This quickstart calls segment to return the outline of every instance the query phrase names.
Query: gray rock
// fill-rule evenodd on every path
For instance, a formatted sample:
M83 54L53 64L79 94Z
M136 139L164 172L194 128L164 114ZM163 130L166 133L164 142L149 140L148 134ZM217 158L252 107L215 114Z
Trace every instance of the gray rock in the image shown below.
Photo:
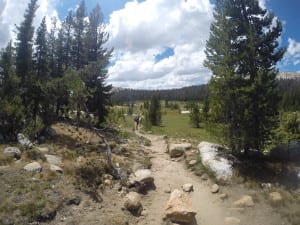
M21 152L19 148L15 147L8 147L6 148L5 148L3 153L8 156L10 156L17 159L20 159L21 155Z
M201 177L202 180L208 180L209 178L208 174L204 173Z
M192 148L192 145L189 143L182 143L180 144L171 144L169 148L170 157L172 158L179 157L182 155L183 155L184 151L188 150Z
M154 180L151 170L147 169L141 169L139 170L138 170L133 174L129 177L129 180L131 184L138 183L149 184L149 185L153 184Z
M17 137L18 143L22 146L26 148L31 148L33 145L31 141L27 138L26 138L24 134L20 133L17 135Z
M59 166L62 164L62 158L58 156L54 155L50 155L46 154L45 156L48 163L51 164Z
M228 198L228 195L225 193L221 193L223 194L219 194L221 195L219 196L221 200L224 200Z
M61 173L63 173L63 169L60 167L56 165L52 164L50 164L50 170L53 171Z
M142 214L141 213L143 209L141 201L141 199L138 193L134 192L130 192L125 196L124 207L133 214L138 216Z
M218 193L219 189L219 186L217 184L213 184L211 188L211 192L214 193Z
M34 162L27 164L24 168L24 170L31 172L37 172L37 173L41 172L42 168L43 167L39 164L41 163L35 162Z
M233 203L234 207L252 207L254 206L254 202L251 196L247 195L243 195L245 196L241 196L243 197Z
M235 217L226 217L224 220L225 224L234 225L240 224L240 219L239 219Z
M271 201L275 202L279 202L283 200L281 199L283 199L281 194L278 192L273 192L269 194Z
M47 153L49 150L49 148L45 147L36 147L36 149L43 153Z
M194 190L193 185L194 184L188 183L186 185L185 183L182 187L183 191L188 192L190 192Z
M171 193L171 194L169 199L165 207L165 217L170 219L173 222L187 223L189 224L195 219L196 211L192 209L192 200L190 196L186 193L180 190L176 189Z
M45 131L48 136L53 138L53 137L57 136L57 133L55 129L51 127L47 127L45 130Z
M197 160L192 160L189 162L189 166L193 166L197 164Z

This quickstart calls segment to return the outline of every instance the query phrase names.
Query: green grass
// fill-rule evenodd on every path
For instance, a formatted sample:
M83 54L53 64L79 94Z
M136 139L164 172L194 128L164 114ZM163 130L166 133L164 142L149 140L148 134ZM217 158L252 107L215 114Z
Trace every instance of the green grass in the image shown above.
M193 128L190 123L190 119L188 114L181 114L180 115L178 111L168 110L168 109L163 111L166 113L163 113L162 120L162 126L156 126L152 127L152 130L154 134L162 135L166 135L170 137L187 139L191 139L199 142L200 141L204 141L217 142L217 138L209 132L208 132L206 128L202 127L203 128Z

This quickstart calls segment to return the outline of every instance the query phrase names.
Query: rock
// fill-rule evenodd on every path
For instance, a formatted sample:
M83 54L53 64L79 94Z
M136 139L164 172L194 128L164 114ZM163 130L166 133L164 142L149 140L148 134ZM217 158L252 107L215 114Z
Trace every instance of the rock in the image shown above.
M18 143L22 146L26 148L31 148L33 146L32 142L21 133L20 132L17 136Z
M55 129L51 127L47 127L45 130L46 135L52 138L58 135L57 134L57 133Z
M133 214L136 215L141 215L141 213L143 209L141 201L141 199L138 193L134 192L129 192L125 197L124 207Z
M213 184L211 188L211 192L213 193L217 193L219 190L219 186L217 184Z
M227 199L228 197L229 196L225 193L223 193L219 195L220 199L223 200Z
M204 173L201 177L202 180L208 180L209 178L208 174Z
M171 144L169 148L170 157L172 158L179 157L182 155L183 155L184 151L188 150L192 148L192 145L189 143L182 143L180 144Z
M36 147L36 149L43 153L47 153L49 150L49 148L45 147Z
M236 224L240 224L240 219L239 219L235 217L226 217L224 220L225 224L236 225Z
M129 177L130 183L134 184L136 183L140 183L148 185L152 185L154 181L151 170L147 169L139 169L133 174Z
M223 149L225 149L221 146L216 144L205 142L201 142L199 145L199 149L202 162L204 166L205 166L213 172L218 180L227 181L231 179L233 173L232 170L232 166L233 162L221 156L220 156L219 152Z
M171 190L170 186L168 187L166 187L164 191L164 192L169 194L170 192L171 194Z
M272 188L272 184L270 183L261 183L260 186L264 189L271 189Z
M10 156L14 158L19 159L21 158L21 152L19 148L15 147L6 147L4 150L3 154L8 155L6 156Z
M79 196L75 196L71 197L71 198L67 200L67 205L79 205L81 202L81 197Z
M197 160L192 160L189 162L189 166L193 166L197 164Z
M242 198L234 202L233 205L236 207L253 207L254 205L254 203L252 197L248 195L244 195L246 196L242 196Z
M53 171L61 173L63 173L63 169L60 167L56 165L52 164L50 164L50 170Z
M271 201L276 202L282 201L282 195L278 192L273 192L269 194Z
M34 162L27 164L24 168L24 170L31 172L41 172L42 168L43 167L39 164L41 163L35 162Z
M113 184L112 180L108 179L105 179L104 182L105 187L106 186L110 186L110 188Z
M59 166L62 164L62 160L61 157L53 155L50 155L46 154L45 156L48 163L51 164Z
M165 217L170 219L173 222L187 223L191 223L195 218L196 213L192 208L192 201L190 196L182 191L177 189L175 189L171 194L169 199L165 207Z
M189 183L185 184L182 186L183 191L188 192L190 192L194 190L193 188L193 184Z

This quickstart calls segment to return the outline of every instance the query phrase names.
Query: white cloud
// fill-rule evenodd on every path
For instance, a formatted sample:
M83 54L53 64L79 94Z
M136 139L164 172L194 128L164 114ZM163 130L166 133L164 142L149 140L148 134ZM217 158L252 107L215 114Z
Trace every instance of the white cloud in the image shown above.
M259 3L260 7L261 7L265 9L266 7L266 2L269 0L259 0Z
M286 53L283 60L283 66L295 65L299 65L300 63L300 42L298 42L295 40L291 38L289 38L288 41L288 45Z
M213 7L208 0L147 0L142 2L134 1L128 2L123 9L114 12L110 15L110 19L107 28L110 34L110 40L109 45L114 47L115 50L113 59L114 65L109 68L109 76L108 81L117 86L136 88L168 88L179 87L207 82L210 76L210 72L202 66L205 56L204 52L206 41L209 35L210 24L212 20L212 15ZM157 62L155 56L163 53L167 48L173 48L175 54Z
M24 17L25 9L26 11L29 1L30 0L0 0L0 48L4 47L10 39L14 39L16 36L16 30L15 25L19 25L23 21ZM46 16L47 18L47 25L50 26L51 22L49 17L57 16L57 12L54 7L57 0L39 0L38 2L39 8L37 9L36 16L34 20L34 25L36 29L38 27L43 17Z

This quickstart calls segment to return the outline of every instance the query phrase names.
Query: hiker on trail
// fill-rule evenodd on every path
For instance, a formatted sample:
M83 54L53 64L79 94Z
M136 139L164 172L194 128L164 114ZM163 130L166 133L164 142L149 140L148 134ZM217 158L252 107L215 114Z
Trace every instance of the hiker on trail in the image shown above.
M137 114L134 118L134 130L139 130L139 126L141 119L141 115L139 114L138 116Z

